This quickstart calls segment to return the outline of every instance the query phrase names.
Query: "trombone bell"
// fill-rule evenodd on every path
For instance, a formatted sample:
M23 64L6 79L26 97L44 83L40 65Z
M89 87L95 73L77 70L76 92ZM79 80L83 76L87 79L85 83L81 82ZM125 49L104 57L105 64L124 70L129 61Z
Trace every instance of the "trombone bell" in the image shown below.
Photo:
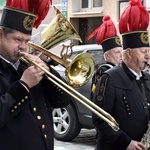
M63 59L57 55L53 53L38 45L31 42L28 42L28 45L32 47L34 49L51 58L59 64L60 64L66 68L65 72L66 74L66 80L69 85L75 88L81 87L82 86L88 82L92 75L94 71L95 62L94 59L91 54L87 53L83 53L79 54L74 58L72 60L64 59Z
M82 53L78 55L71 61L71 62L69 66L66 70L66 79L70 86L74 87L75 88L81 87L82 86L88 82L92 75L94 71L94 67L95 65L93 57L88 53Z

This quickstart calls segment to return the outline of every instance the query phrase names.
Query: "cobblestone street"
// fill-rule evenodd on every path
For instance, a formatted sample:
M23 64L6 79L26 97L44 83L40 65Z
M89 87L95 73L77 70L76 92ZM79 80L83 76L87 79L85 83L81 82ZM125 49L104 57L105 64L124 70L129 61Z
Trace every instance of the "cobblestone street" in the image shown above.
M57 150L94 150L95 148L95 130L88 130L82 129L78 137L76 138L71 142L64 142L55 140L55 144L54 149Z

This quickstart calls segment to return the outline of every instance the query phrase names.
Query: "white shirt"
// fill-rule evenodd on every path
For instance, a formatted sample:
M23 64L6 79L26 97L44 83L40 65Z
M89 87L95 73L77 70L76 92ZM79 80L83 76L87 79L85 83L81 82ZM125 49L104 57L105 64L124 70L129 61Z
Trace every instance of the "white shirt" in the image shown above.
M136 80L140 80L140 77L142 77L142 73L140 71L140 74L138 74L133 70L130 68L128 69L136 76Z

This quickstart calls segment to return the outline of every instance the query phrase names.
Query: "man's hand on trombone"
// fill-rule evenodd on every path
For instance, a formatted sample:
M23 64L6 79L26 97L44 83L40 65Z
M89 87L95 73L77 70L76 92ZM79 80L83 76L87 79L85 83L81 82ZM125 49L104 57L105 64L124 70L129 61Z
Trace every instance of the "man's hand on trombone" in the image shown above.
M25 52L20 52L20 54L22 58L27 60L28 62L28 67L24 72L21 78L21 80L25 82L30 88L36 85L40 82L43 77L44 72L45 73L42 69L35 65L34 64L34 63L38 65L47 70L49 70L49 67L45 64L46 63L37 56L29 54Z

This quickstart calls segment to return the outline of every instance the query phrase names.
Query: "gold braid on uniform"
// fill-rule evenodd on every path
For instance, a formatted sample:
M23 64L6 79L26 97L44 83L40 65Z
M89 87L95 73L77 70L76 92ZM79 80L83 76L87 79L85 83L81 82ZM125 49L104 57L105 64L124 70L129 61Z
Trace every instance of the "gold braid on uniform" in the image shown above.
M101 84L99 86L98 92L96 97L96 101L102 101L103 97L104 99L104 93L105 95L106 88L108 81L109 77L105 77L107 78L101 80Z

